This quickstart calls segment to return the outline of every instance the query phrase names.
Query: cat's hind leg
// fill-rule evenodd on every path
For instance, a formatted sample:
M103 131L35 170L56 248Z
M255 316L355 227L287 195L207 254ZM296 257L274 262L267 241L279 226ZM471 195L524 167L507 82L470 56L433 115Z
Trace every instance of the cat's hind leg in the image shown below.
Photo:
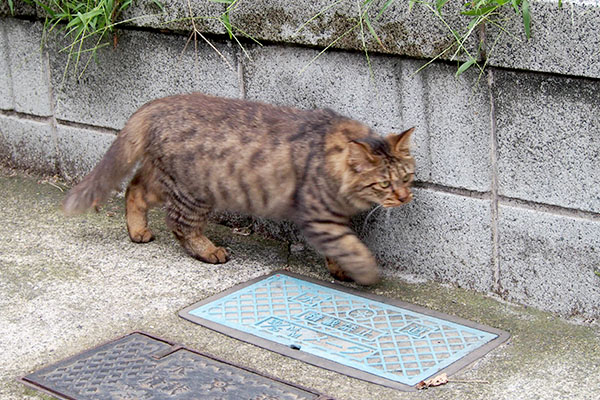
M142 166L129 185L126 192L126 220L128 232L131 240L137 243L146 243L151 241L155 238L152 232L148 227L147 213L150 208L162 202L161 190L157 182L154 178L154 174L150 166Z
M167 210L167 224L174 234L182 246L189 255L201 261L214 264L226 263L230 258L225 248L216 246L204 235L203 230L206 224L210 209L195 208L193 211L184 207L178 207L171 203Z

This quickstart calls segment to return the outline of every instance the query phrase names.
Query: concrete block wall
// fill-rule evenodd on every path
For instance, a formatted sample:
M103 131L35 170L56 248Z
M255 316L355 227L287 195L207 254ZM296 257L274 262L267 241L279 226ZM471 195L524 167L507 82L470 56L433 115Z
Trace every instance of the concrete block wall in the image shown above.
M447 38L439 26L420 11L410 15L401 1L395 6L396 30L388 29L387 52L370 53L374 77L370 73L356 36L316 58L321 49L352 15L352 7L324 13L305 33L294 35L295 30L325 4L277 2L252 6L248 1L234 14L240 27L264 42L262 46L249 42L244 43L246 53L223 35L223 29L214 20L198 24L231 65L232 69L202 39L186 48L188 23L181 20L181 0L166 1L166 15L139 18L119 34L118 46L102 49L81 78L65 72L66 55L57 51L65 43L58 37L40 52L41 24L25 12L21 18L0 17L0 160L18 167L59 174L76 182L98 161L130 114L149 99L176 93L195 91L307 108L328 107L365 122L383 134L415 126L414 151L417 162L415 200L404 208L374 211L365 223L365 216L356 219L356 229L377 256L387 274L413 279L431 279L501 296L506 299L567 315L600 318L600 116L600 77L596 71L600 54L586 51L600 37L598 8L585 2L565 1L561 10L544 1L532 2L534 37L517 50L520 57L511 57L510 41L497 40L496 53L483 77L473 70L456 78L456 65L441 60L414 74ZM297 239L297 232L289 224L260 221L255 226L283 238ZM586 31L587 44L571 43L580 50L567 54L555 35L572 35L574 29ZM128 13L135 18L153 9L149 1ZM551 22L554 13L564 20L566 9L575 17L572 24ZM199 4L197 9L207 13L223 6ZM408 30L402 29L411 16L413 22ZM492 28L483 36L494 37Z

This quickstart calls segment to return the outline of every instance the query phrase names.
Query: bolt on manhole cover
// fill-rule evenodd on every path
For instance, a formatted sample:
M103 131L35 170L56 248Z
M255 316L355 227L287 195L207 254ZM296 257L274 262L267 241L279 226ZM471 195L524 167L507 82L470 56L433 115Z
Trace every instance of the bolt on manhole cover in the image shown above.
M23 383L61 399L128 400L157 399L194 400L201 399L238 400L242 399L263 400L332 400L331 398L301 387L283 382L198 352L171 343L141 332L135 332L126 336L47 367L20 379Z
M270 275L245 283L186 308L180 312L180 316L191 321L239 339L303 361L368 381L403 390L413 390L416 384L439 373L454 373L508 339L509 333L406 303L358 292L336 285L315 281L286 272L276 272Z

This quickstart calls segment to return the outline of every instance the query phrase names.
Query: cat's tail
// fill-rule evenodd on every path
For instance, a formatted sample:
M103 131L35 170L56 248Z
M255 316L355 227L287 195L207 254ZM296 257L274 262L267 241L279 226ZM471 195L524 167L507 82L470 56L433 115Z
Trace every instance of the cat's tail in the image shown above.
M83 180L68 192L62 204L63 212L67 215L73 215L80 214L103 203L121 183L126 176L131 173L142 156L147 143L148 121L142 108L131 117L101 160Z

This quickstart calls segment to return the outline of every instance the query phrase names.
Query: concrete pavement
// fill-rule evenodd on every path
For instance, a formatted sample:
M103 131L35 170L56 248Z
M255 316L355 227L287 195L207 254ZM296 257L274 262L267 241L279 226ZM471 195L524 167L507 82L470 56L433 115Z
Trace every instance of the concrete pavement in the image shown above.
M375 286L361 290L409 302L508 331L513 335L508 342L454 376L445 386L412 393L400 392L318 368L236 340L186 321L177 316L177 312L188 305L240 283L278 269L284 269L319 279L329 279L317 256L307 250L290 252L288 244L253 235L235 235L229 227L211 224L210 232L215 241L231 248L232 260L223 266L203 264L186 256L164 225L160 209L152 213L151 222L158 239L146 245L131 244L127 236L123 216L122 199L116 198L99 212L73 218L62 217L58 207L65 187L59 182L0 168L0 366L0 399L39 399L47 397L18 383L17 378L49 364L135 330L140 330L317 390L340 399L354 400L413 399L600 399L600 327L596 321L568 321L551 314L507 303L485 295L435 283L409 283L390 278Z

